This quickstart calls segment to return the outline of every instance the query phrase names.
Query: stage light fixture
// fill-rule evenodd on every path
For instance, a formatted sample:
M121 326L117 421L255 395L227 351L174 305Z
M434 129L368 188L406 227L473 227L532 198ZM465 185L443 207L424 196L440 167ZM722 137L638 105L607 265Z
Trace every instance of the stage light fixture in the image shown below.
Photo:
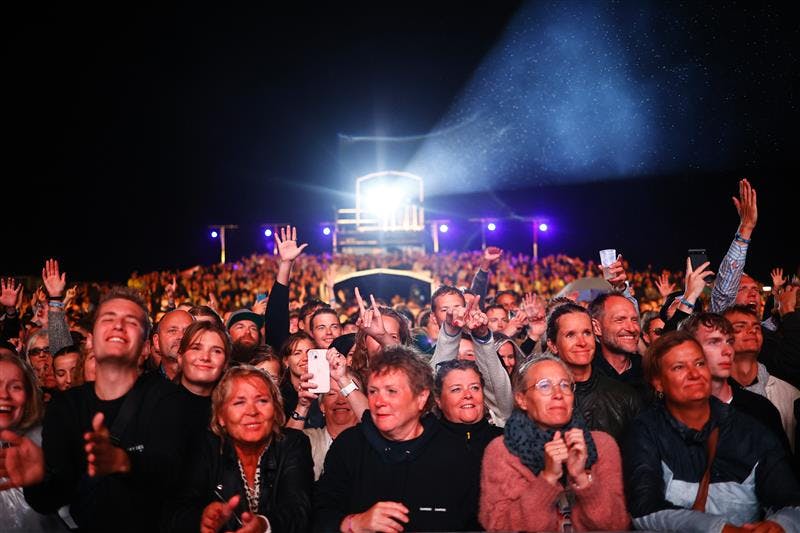
M273 233L271 229L268 228L264 230L264 233L265 237L271 237Z
M439 231L442 233L447 233L449 230L449 228L447 224L441 224L439 227Z
M546 223L543 223L539 224L539 230L543 232L549 231L548 230L548 226Z
M217 238L218 236L218 232L216 231L212 231L211 233L211 237L213 238Z
M497 228L496 224L492 222L491 222L487 224L487 229L490 231L495 231Z
M330 227L326 227L328 226L324 227L322 231L323 235L328 236L331 234L331 230Z

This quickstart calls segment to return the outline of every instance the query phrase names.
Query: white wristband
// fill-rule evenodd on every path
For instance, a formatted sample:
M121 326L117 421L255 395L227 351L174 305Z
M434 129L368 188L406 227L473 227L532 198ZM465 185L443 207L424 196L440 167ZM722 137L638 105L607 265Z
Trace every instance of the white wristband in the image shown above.
M359 388L355 381L351 380L349 384L342 388L341 387L340 393L341 391L342 396L346 397L350 395L353 391L358 390Z

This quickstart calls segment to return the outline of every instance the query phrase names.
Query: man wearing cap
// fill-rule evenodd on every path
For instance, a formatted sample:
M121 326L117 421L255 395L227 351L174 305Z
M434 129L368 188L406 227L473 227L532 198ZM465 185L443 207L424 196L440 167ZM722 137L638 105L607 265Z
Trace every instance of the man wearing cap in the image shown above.
M261 343L261 335L260 330L264 323L264 317L248 309L240 309L232 313L228 319L226 326L230 334L233 345L232 360L241 363L247 363L252 359L255 350Z

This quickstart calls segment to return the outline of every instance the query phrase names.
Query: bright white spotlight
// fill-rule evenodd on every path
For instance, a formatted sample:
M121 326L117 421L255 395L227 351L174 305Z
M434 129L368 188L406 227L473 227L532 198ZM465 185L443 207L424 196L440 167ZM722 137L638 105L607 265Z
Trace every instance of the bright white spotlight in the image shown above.
M330 227L326 227L328 226L324 227L322 231L325 236L326 236L330 235L331 231Z
M381 184L374 187L365 195L366 199L366 210L385 217L389 217L404 204L406 197L406 192L402 186Z
M267 228L264 232L265 237L271 237L273 233L271 229Z
M447 233L449 229L448 225L446 224L441 224L439 227L439 231L442 233Z
M217 238L218 236L218 232L216 231L212 231L211 233L211 237L213 238Z
M490 231L495 231L496 229L496 224L492 222L491 222L487 224L487 229Z
M548 230L548 226L546 223L543 223L539 224L539 230L543 232L545 232Z

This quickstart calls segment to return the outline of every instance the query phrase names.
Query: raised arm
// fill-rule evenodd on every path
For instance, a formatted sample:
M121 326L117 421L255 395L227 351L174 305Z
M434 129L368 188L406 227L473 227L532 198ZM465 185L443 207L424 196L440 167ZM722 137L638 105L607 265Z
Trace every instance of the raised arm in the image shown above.
M307 244L297 245L297 234L296 227L288 226L275 233L275 240L279 255L278 273L267 303L265 314L266 343L271 346L277 351L289 334L289 281L292 267L295 260L301 255Z
M472 309L468 309L466 327L473 339L475 346L476 363L485 381L485 393L487 405L493 414L503 422L510 416L514 406L513 393L510 378L495 350L492 334L488 327L488 317L476 306Z
M485 301L488 287L488 278L492 265L496 264L502 256L502 251L499 247L490 246L484 249L478 271L473 278L470 289L475 294L481 297L481 301Z
M733 197L732 199L740 218L736 234L727 252L720 265L716 282L712 290L711 299L711 312L720 313L732 305L735 301L741 277L743 272L750 240L758 218L756 190L749 183L746 178L739 181L739 198Z
M47 327L50 349L52 354L57 353L60 349L73 344L66 318L64 306L64 298L66 283L66 273L59 271L59 265L57 260L49 259L42 270L43 283L48 295L48 318Z

